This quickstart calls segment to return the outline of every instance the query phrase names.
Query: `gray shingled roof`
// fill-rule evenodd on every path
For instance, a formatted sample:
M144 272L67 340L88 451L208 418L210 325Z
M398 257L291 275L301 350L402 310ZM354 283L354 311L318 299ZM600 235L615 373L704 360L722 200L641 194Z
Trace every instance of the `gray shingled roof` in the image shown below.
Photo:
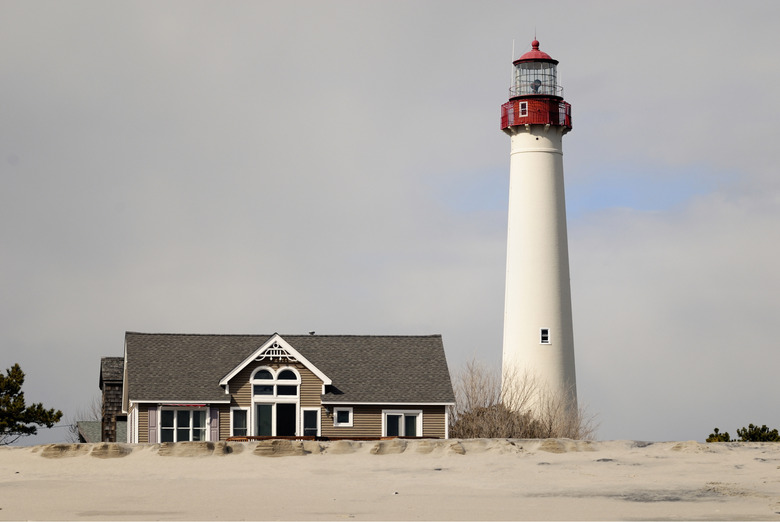
M102 438L102 421L77 421L77 427L78 433L84 442L91 443L101 442ZM117 431L117 442L125 442L127 438L127 433L126 429L127 423L126 421L117 421L116 425Z
M101 435L102 425L101 421L77 421L77 426L78 434L83 442L92 443L101 442Z
M104 381L123 381L124 357L103 357L101 360L101 364L99 386L102 389Z
M440 335L422 336L339 336L317 335L280 335L285 340L332 380L333 390L323 397L324 402L443 403L455 402ZM126 338L127 378L128 398L134 401L173 401L194 402L226 401L228 397L218 382L268 340L270 335L149 334L128 332Z

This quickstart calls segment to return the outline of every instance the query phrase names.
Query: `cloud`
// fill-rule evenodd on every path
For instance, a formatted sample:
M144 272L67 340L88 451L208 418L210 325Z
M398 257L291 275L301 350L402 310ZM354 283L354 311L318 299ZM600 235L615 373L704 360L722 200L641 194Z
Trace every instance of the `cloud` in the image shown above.
M574 131L564 138L580 397L602 416L602 437L702 438L716 421L773 423L764 397L772 355L776 291L777 153L772 146L780 83L774 62L776 6L759 2L714 8L708 3L587 3L299 2L170 3L120 5L86 2L51 5L7 3L0 26L0 82L8 102L0 110L0 280L0 349L8 366L17 360L28 375L28 399L76 412L96 392L98 357L121 354L124 330L224 333L443 333L452 367L473 356L497 363L501 353L508 143L498 128L499 105L506 100L513 37L519 55L537 28L542 48L559 60L566 97L574 106Z
M756 197L732 197L720 193L697 197L684 208L668 212L642 212L625 209L610 210L574 228L571 245L577 355L583 388L592 390L591 404L611 405L609 411L602 411L616 437L658 439L676 433L687 438L702 438L716 425L741 426L757 418L770 419L766 399L772 395L773 371L780 359L773 347L778 333L773 317L777 316L776 294L780 287L780 278L774 269L780 252L772 238L780 215L777 193ZM664 410L648 416L646 406Z

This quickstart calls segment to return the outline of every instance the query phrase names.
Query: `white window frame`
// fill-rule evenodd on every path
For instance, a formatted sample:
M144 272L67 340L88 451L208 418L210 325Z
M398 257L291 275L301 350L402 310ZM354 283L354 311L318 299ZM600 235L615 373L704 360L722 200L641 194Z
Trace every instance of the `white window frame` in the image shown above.
M296 431L295 436L301 435L300 428L302 415L297 400L282 400L264 401L260 400L253 403L251 415L251 420L252 424L250 429L253 435L258 435L256 423L257 411L256 406L261 405L267 405L271 406L271 428L272 436L277 436L277 406L281 404L295 404L295 423Z
M275 370L273 368L264 366L255 369L250 380L252 387L252 395L256 402L261 403L269 403L278 401L283 402L298 402L301 392L302 378L300 373L296 368L288 366L282 367ZM273 394L261 395L254 395L254 386L257 384L272 386ZM296 385L297 391L295 395L290 395L278 394L278 385ZM279 380L278 375L286 370L291 370L296 376L296 380ZM262 370L266 370L270 372L272 376L272 380L256 380L255 375Z
M417 417L416 427L417 433L415 434L405 434L405 423L402 423L402 429L404 433L398 436L409 437L423 437L423 410L410 410L392 409L390 410L382 410L382 430L381 432L383 437L387 437L387 416L390 415L415 416Z
M273 368L266 366L262 366L255 368L250 378L251 391L252 397L260 397L261 395L255 395L255 391L254 386L260 384L267 385L272 387L272 394L266 395L262 395L264 397L270 397L272 398L276 396L276 373ZM263 370L267 370L271 375L273 379L267 380L260 380L256 378L256 374Z
M333 407L333 427L353 427L354 419L353 407ZM338 423L338 412L342 411L341 412L345 411L349 413L349 421L345 423Z
M161 406L157 408L157 414L158 418L157 423L157 440L162 442L162 435L163 431L162 420L162 415L163 411L170 411L174 412L174 424L173 426L174 442L181 442L177 440L179 426L178 425L178 411L187 411L190 413L189 418L189 437L188 441L193 441L193 418L192 411L201 411L205 412L205 421L203 426L198 430L203 430L204 434L202 441L210 441L210 408L206 407L187 407Z
M518 103L518 116L523 117L529 116L528 115L528 103L527 101L523 101Z
M239 436L249 436L251 432L250 415L249 408L241 407L230 407L230 437ZM246 435L236 435L234 432L234 411L241 411L245 412L246 416Z
M277 433L277 405L281 403L294 404L296 417L295 421L296 437L302 434L302 415L300 405L302 378L300 371L293 366L282 366L275 369L269 366L259 366L253 370L250 380L252 399L252 403L248 418L250 434L257 435L257 406L263 404L271 406L271 431L274 437ZM254 384L272 385L274 394L262 395L254 395ZM298 388L296 395L279 395L277 385L294 385ZM290 369L296 376L296 380L278 380L279 373ZM262 370L268 370L272 376L272 380L255 380L255 375Z
M127 437L127 443L138 443L138 434L137 417L136 410L135 406L131 403L128 408L128 414Z
M316 432L316 436L321 436L321 409L317 407L304 407L300 409L300 420L299 433L303 436L305 435L304 428L304 422L305 412L310 411L316 412L317 424Z
M551 340L550 329L548 328L540 328L540 339L539 337L540 344L549 345L547 344L552 344Z

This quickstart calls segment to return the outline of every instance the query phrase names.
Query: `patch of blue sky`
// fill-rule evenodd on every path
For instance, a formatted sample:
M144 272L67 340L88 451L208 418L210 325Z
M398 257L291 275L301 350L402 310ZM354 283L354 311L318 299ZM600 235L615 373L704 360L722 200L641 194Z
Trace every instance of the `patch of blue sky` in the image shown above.
M640 168L634 167L599 165L589 171L578 172L576 176L567 176L566 189L567 219L576 219L593 212L614 208L629 208L641 211L662 211L681 205L695 196L709 193L735 178L734 174L694 166L685 168L664 166ZM463 173L445 179L437 178L434 194L449 208L457 212L507 212L509 183L507 168L476 173Z
M436 182L436 187L431 187L438 198L446 206L456 212L468 213L477 212L506 212L508 203L508 188L509 182L507 168L496 170L458 175L443 179L439 178Z
M695 196L710 193L734 177L732 174L707 170L702 167L674 168L670 167L644 168L613 166L602 170L597 174L580 173L573 181L566 180L567 219L571 220L580 218L590 213L613 208L628 208L640 211L664 211L681 205Z

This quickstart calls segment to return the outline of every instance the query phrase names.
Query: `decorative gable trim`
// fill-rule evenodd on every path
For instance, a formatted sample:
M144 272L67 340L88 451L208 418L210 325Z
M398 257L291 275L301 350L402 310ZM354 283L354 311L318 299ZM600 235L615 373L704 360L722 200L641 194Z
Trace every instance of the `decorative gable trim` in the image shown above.
M246 358L228 374L220 380L220 385L227 388L228 382L247 366L254 361L272 361L299 362L313 373L326 385L332 384L332 380L309 361L278 334L274 334L261 346Z
M298 362L298 359L294 355L287 351L284 347L280 345L278 341L275 341L259 354L255 361L260 362L266 360L270 362L282 361L289 362Z

